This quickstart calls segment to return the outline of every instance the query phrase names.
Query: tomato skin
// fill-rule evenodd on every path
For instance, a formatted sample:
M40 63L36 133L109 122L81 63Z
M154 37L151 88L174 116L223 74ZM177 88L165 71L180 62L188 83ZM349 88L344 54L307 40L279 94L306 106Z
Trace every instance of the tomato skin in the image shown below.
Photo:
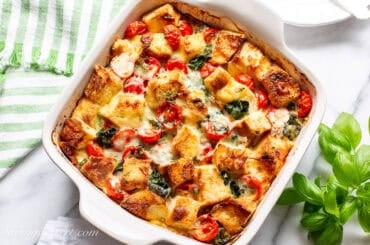
M122 191L118 191L115 187L112 186L110 179L108 179L106 185L106 193L108 197L115 201L119 202L123 200L128 194L125 192L121 190Z
M183 61L175 59L171 59L170 61L169 59L165 66L166 70L170 70L169 71L177 69L182 71L186 74L188 73L188 69L186 65Z
M131 23L130 23L125 32L124 37L127 38L132 38L133 36L143 34L147 32L148 30L147 26L144 22L140 21L135 21Z
M182 36L191 35L193 34L193 30L191 25L186 21L184 20L180 20L179 25L179 29L182 35Z
M154 143L158 142L161 136L162 132L162 130L158 128L153 128L154 127L150 128L140 128L138 131L138 136L142 142L143 141L145 143Z
M135 146L131 145L133 146L127 146L124 150L122 154L122 159L123 163L124 161L127 157L132 156L139 159L148 159L148 155L147 154L143 148L142 146Z
M254 82L252 77L247 74L240 74L235 77L236 81L237 81L242 84L246 86L252 91L254 91Z
M164 31L165 37L167 40L172 49L175 50L179 48L180 42L181 33L179 29L174 25L171 24L164 27Z
M96 144L92 141L91 141L87 144L86 149L86 151L88 155L88 156L103 157L104 157L103 149L98 145Z
M312 98L310 94L306 91L301 91L300 98L298 104L298 117L303 118L301 117L306 117L310 112L312 108Z
M218 31L217 29L213 28L206 28L204 31L203 36L204 34L204 40L205 40L207 44L211 42L212 40L216 35Z
M213 240L217 235L218 234L219 226L215 218L214 218L209 214L205 214L200 216L199 216L196 223L191 232L191 235L197 240L203 242L209 242Z
M137 77L131 77L126 83L124 87L124 91L125 93L129 93L138 94L138 95L143 94L145 89L144 82L141 78Z
M205 123L205 131L207 138L214 141L218 141L224 138L229 135L229 131L221 132L222 133L216 132L216 129L214 125L211 121L209 121Z
M255 177L251 175L243 175L241 178L241 180L245 182L247 185L248 186L254 188L256 190L256 194L255 195L254 200L259 200L263 193L262 182Z
M153 57L148 57L146 60L146 62L149 66L150 71L152 68L155 71L153 75L153 77L158 74L159 71L161 67L161 64L158 59L157 59Z
M258 107L259 109L263 109L267 108L267 107L269 104L269 100L267 94L264 90L259 89L256 93L258 102Z
M145 69L141 70L136 69L135 72L135 76L140 78L144 80L145 81L147 81L151 79L156 76L159 72L161 67L161 64L158 59L157 59L153 57L147 57L146 59L145 57L144 63L143 65Z
M210 63L208 62L206 63L201 67L200 72L202 79L205 79L206 78L213 73L216 69L216 67Z
M112 138L111 140L111 144L114 150L119 151L123 151L128 143L136 136L136 132L134 129L130 128L124 128L126 129L122 129L115 134Z
M213 151L213 146L208 142L206 142L202 144L203 147L201 155L202 158L202 162L206 163L210 163L212 161Z
M173 102L165 101L158 107L157 112L157 116L159 120L165 129L171 130L177 128L180 124L182 121L183 117L181 108Z

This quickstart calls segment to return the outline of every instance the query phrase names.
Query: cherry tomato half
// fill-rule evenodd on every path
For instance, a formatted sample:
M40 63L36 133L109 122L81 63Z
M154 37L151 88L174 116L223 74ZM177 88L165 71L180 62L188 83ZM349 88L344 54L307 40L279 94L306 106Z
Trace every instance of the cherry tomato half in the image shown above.
M179 25L179 29L183 37L184 36L193 34L193 30L191 25L186 21L184 20L180 20Z
M131 77L126 83L124 86L124 92L127 93L139 94L143 94L145 89L144 84L144 82L142 78L138 77Z
M222 139L227 136L228 136L229 132L229 129L228 125L220 127L217 126L219 125L215 125L212 121L209 121L204 124L204 125L207 138L214 141L218 141Z
M124 150L122 154L122 161L129 157L133 157L139 159L148 159L148 155L147 154L143 148L142 146L127 146Z
M174 50L178 49L179 45L180 45L180 41L181 33L179 29L174 25L171 24L164 27L164 31L165 37L167 40L172 49Z
M204 34L204 40L207 42L205 43L210 43L212 40L216 35L218 31L217 29L213 28L206 28L204 31L203 36Z
M96 144L92 141L91 141L87 144L86 149L86 151L88 155L88 156L103 157L104 155L103 150L100 146Z
M136 135L136 133L134 129L130 128L124 128L126 129L122 129L115 134L112 138L111 140L111 144L113 149L120 152L124 150L126 146Z
M125 53L123 53L118 56L115 56L111 61L110 65L113 72L118 76L123 79L126 79L133 75L135 65L134 62L130 56Z
M173 60L170 60L166 63L165 67L166 69L172 71L170 70L174 70L177 69L182 71L186 74L188 73L188 69L186 65L183 61L175 59L171 59Z
M138 129L138 136L142 142L143 141L145 143L154 143L158 142L161 136L162 131L160 128L148 127L142 127Z
M117 185L116 183L114 187L112 184L111 179L108 179L106 185L106 193L108 197L115 201L119 202L123 200L127 195L128 197L128 193L120 189L120 182L117 182Z
M183 117L181 108L173 102L165 101L158 107L157 112L157 116L162 125L167 129L170 130L174 129L178 127L182 121Z
M216 67L210 63L208 62L206 63L201 67L200 72L202 78L204 79L206 78L216 70Z
M301 91L300 98L298 104L298 117L302 118L303 117L307 116L310 112L312 108L312 98L310 94L306 91Z
M247 74L240 74L235 77L236 81L237 81L242 84L246 86L252 91L254 91L254 82L252 77Z
M150 80L151 79L157 75L160 70L161 66L161 63L156 58L152 57L149 57L145 59L142 65L143 66L137 66L135 70L135 75L141 78L146 81Z
M200 158L201 158L200 160L205 163L210 163L212 160L213 153L213 149L212 145L209 142L205 142L201 144L202 146L202 150Z
M203 242L209 242L213 240L217 235L218 234L219 226L215 218L214 218L209 214L206 214L199 216L196 223L193 228L191 232L191 235L197 240Z
M258 103L257 101L258 107L259 109L263 109L267 108L268 104L269 104L269 100L266 92L265 91L260 89L261 90L257 90L256 95L257 95L257 99Z
M247 186L255 189L255 195L254 200L258 200L262 196L263 192L262 184L260 180L259 181L256 177L249 175L243 175L241 178L241 179Z
M130 23L125 32L124 37L127 38L132 38L133 36L143 34L147 32L148 30L147 26L144 22L140 21L135 21L131 23Z

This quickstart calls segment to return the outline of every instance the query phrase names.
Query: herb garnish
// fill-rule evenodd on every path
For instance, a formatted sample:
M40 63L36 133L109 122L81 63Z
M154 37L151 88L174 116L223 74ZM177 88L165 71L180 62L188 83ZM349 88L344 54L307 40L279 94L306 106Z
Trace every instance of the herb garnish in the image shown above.
M211 45L207 45L203 51L202 53L197 56L193 58L189 61L188 67L193 70L199 70L203 65L210 57L212 52L213 46Z

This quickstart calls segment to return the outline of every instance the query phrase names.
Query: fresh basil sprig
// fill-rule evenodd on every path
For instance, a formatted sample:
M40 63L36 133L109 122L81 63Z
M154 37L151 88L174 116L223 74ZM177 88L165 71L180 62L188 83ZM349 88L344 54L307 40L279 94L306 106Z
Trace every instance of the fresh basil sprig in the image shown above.
M343 236L343 225L357 212L359 223L364 231L370 233L370 145L359 145L361 141L362 135L360 125L352 115L347 113L341 113L331 128L321 123L319 129L319 143L322 155L332 167L333 173L327 180L326 183L321 183L320 176L313 181L301 174L295 173L293 177L293 187L287 188L282 194L278 202L279 205L289 205L304 202L303 214L300 222L302 227L308 230L308 238L318 245L336 245L341 243Z

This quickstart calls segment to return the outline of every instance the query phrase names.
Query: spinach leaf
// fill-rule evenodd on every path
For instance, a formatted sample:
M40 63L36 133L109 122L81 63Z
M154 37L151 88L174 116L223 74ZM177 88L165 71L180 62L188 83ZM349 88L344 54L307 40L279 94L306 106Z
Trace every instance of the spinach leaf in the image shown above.
M210 57L212 52L212 45L207 45L206 47L201 54L193 58L189 61L188 67L193 70L199 70L203 65Z
M217 236L216 236L212 242L212 244L217 245L223 245L229 242L231 238L230 234L229 234L223 226L220 226L218 232Z
M162 175L160 174L158 170L154 169L153 170L149 177L149 189L157 194L162 197L166 198L170 195L171 191L171 187L170 186L166 181Z
M283 131L283 135L289 139L289 140L293 140L298 136L300 132L302 127L296 115L294 114L290 114L289 120L286 122Z
M221 171L221 176L224 182L224 185L228 185L230 183L231 179L229 175L226 171L222 170L224 171Z
M116 134L117 130L117 129L114 128L110 128L105 130L103 129L101 129L97 134L97 143L101 146L107 148L111 147L111 138Z
M120 161L114 170L114 173L118 172L123 171L123 161Z
M236 119L240 119L241 118L248 113L249 106L249 102L248 101L236 100L225 105L224 108L226 111Z
M239 197L243 192L244 194L244 189L242 188L241 187L238 183L237 181L233 180L230 183L230 188L231 192L235 197Z

